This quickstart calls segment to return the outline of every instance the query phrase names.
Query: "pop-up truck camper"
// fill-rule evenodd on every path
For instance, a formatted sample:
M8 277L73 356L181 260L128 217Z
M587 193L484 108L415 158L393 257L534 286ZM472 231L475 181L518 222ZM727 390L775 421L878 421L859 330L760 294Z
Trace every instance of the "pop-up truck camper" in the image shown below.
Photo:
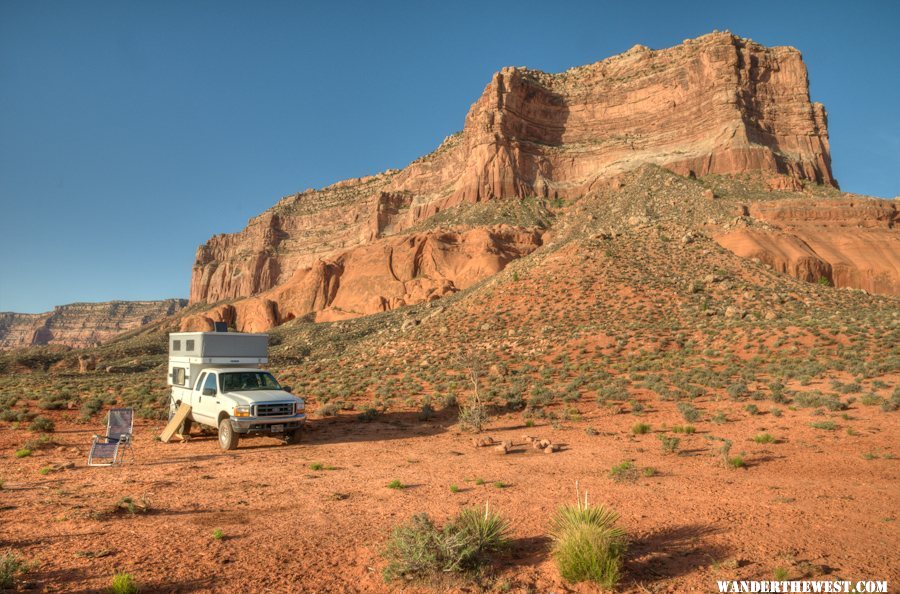
M236 449L240 436L253 435L268 435L280 437L289 443L299 441L301 428L306 419L304 401L290 393L291 389L281 385L272 374L260 367L268 363L268 336L264 334L249 334L229 332L181 332L169 334L168 383L171 387L170 420L181 408L184 419L180 433L188 436L193 422L217 429L220 447L224 450Z

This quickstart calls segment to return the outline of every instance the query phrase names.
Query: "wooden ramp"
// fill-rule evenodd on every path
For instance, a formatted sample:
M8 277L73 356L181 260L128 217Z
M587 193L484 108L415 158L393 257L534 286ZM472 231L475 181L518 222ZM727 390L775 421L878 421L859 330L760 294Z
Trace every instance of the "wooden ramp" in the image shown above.
M172 418L164 429L160 436L160 440L165 443L168 443L175 434L191 410L191 405L182 402Z

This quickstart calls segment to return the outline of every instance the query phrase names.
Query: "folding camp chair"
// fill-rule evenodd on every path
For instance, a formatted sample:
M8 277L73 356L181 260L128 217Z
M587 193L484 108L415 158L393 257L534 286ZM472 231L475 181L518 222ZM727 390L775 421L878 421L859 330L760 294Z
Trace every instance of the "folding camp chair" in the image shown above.
M133 459L132 441L133 421L134 414L132 408L112 408L108 412L106 434L102 436L94 435L88 459L88 466L109 466L122 463L124 458L124 449L127 448Z

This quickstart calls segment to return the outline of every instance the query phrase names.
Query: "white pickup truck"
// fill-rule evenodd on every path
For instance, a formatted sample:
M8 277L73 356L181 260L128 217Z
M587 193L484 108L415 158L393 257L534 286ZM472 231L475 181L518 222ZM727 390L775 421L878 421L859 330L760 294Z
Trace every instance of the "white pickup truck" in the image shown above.
M220 332L192 332L188 333L171 333L169 337L169 368L168 381L172 388L170 402L170 418L182 403L192 406L182 428L182 435L189 434L193 422L217 429L220 448L231 451L237 447L240 435L272 435L281 437L287 443L297 443L306 418L304 400L290 393L290 388L281 386L272 374L258 367L268 362L268 337L264 334L247 334Z

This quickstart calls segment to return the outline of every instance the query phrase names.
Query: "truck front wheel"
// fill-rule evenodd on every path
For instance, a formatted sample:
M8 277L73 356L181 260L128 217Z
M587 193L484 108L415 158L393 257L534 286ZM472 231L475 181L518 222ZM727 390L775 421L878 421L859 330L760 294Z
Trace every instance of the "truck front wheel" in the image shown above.
M229 450L233 450L237 448L239 440L239 436L234 430L228 418L224 418L219 422L218 431L218 437L220 448L225 451Z
M297 429L291 430L285 433L284 438L285 443L289 445L294 444L300 443L301 439L302 429Z

